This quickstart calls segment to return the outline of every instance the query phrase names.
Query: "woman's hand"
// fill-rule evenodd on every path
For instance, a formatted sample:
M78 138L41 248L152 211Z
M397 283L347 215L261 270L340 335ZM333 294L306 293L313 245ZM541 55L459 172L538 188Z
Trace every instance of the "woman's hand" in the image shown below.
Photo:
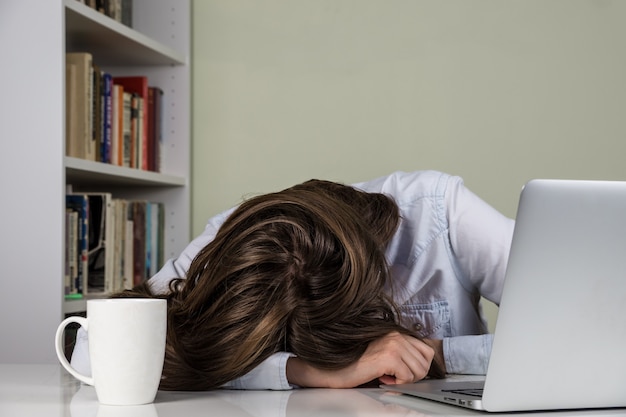
M382 383L389 384L411 383L425 378L428 374L435 352L433 348L421 340L397 332L393 332L371 343L358 361L345 368L337 370L325 370L312 367L296 357L289 359L287 363L287 379L292 384L304 387L350 388L356 387L377 379Z

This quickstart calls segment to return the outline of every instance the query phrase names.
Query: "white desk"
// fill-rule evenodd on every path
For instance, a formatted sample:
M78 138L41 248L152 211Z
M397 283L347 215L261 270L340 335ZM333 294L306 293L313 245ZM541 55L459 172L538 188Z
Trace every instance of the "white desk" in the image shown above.
M375 416L379 417L392 416L484 416L488 414L387 393L379 389L353 389L349 390L307 389L288 391L220 391L189 393L160 391L154 404L132 407L102 406L98 404L94 388L82 385L57 365L28 365L0 364L0 417L70 417L201 417L264 417ZM568 412L531 413L532 417L548 416L605 417L626 416L626 409L613 410L597 410ZM518 413L515 417L524 416Z

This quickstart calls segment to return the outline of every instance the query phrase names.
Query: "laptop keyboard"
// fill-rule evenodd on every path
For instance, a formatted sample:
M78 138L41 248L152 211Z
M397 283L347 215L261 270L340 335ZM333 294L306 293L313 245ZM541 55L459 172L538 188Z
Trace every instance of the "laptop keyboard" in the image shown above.
M443 392L447 392L451 393L467 395L481 398L483 394L483 389L479 388L473 388L471 389L459 389L443 390Z

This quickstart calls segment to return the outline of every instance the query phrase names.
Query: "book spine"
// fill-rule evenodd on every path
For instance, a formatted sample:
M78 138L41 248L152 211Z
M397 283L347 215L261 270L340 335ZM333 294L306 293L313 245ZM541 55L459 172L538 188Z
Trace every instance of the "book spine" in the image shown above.
M154 161L154 172L161 172L162 166L163 139L164 135L163 128L163 91L159 88L155 88L155 110L154 114L155 118L154 124L155 128L155 138Z
M102 94L102 73L97 65L93 64L90 72L91 74L91 88L89 102L92 106L89 106L91 115L89 125L90 125L91 137L87 146L87 159L94 161L101 161L102 125L102 103L103 99Z
M130 106L131 112L130 129L131 133L130 150L130 168L138 168L137 159L138 161L138 156L139 134L140 136L139 127L139 110L140 102L141 98L136 94L132 94L131 107Z
M80 194L68 194L66 197L66 210L75 214L75 216L71 216L68 223L69 233L71 240L66 247L66 252L69 251L68 258L70 273L70 284L68 294L82 294L84 290L84 284L87 280L88 274L88 256L89 234L89 206L87 197Z
M122 127L123 131L122 138L122 155L121 157L122 165L126 167L131 167L132 149L133 136L132 123L133 116L132 103L133 99L132 94L124 91L123 94L123 120Z
M101 161L107 163L112 163L112 157L111 153L112 147L112 79L111 75L107 73L103 73L102 80L103 78L103 127L102 150L102 157Z
M114 247L116 239L115 230L115 214L111 194L105 194L105 217L106 215L105 224L105 237L104 246L105 252L104 263L104 276L105 292L110 295L116 291L115 282L115 258Z
M66 104L69 111L68 119L69 133L67 151L67 155L74 157L85 159L93 159L94 155L93 150L93 132L92 128L93 114L93 64L92 55L88 53L66 53L66 66L70 69L66 74L69 79L69 87L67 100Z
M68 245L66 247L66 251L68 262L68 269L67 280L65 284L65 295L75 294L76 290L75 283L78 276L78 257L77 253L78 241L78 213L69 209L67 223Z
M80 240L79 269L80 275L76 287L78 293L82 294L84 291L84 283L87 282L88 276L88 257L89 235L89 201L85 196L81 200L82 202L80 216Z
M147 112L148 118L146 140L146 153L145 157L146 161L146 169L150 171L155 171L155 165L154 152L156 143L155 120L155 98L156 92L154 87L148 87L148 101L147 105L148 107Z
M117 85L112 85L111 90L111 133L110 162L113 165L119 165L120 128L119 124L120 116L119 116L121 107L119 105L120 90L121 86Z

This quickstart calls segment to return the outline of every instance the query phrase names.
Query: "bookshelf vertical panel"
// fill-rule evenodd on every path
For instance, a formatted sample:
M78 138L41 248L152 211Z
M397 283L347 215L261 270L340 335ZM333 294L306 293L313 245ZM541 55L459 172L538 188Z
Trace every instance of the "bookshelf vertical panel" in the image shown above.
M0 362L15 363L43 363L56 361L52 342L57 325L62 316L63 232L63 193L64 113L62 109L64 87L62 6L61 2L44 0L26 2L16 1L2 2L0 17L0 49L3 63L0 73L5 81L0 99L0 113L3 149L0 153L0 190L2 197L0 212L0 241L2 269L0 299Z

